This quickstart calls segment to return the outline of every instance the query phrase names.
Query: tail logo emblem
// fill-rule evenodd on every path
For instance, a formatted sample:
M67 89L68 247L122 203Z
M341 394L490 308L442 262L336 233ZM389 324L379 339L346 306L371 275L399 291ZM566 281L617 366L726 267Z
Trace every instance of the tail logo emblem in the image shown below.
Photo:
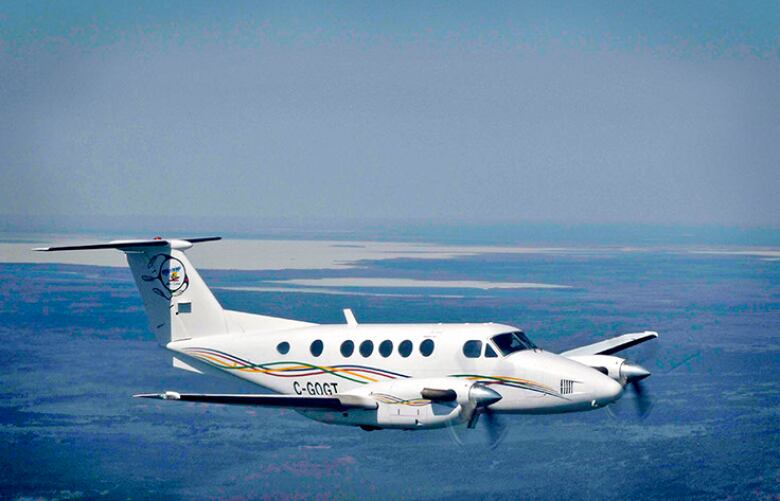
M143 280L149 282L158 281L163 288L156 287L152 288L154 292L166 299L179 295L187 289L189 282L186 269L180 260L167 254L157 254L150 259L147 265L147 269L152 273L149 275L142 275Z

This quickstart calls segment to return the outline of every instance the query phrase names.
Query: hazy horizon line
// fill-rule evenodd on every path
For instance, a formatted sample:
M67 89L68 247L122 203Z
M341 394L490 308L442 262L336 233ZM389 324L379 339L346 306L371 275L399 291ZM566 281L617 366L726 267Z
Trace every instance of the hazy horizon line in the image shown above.
M330 216L314 218L240 217L148 216L144 215L98 216L56 215L47 217L0 214L0 235L34 235L47 234L112 236L133 238L153 235L198 236L216 234L227 238L252 239L282 238L295 240L312 239L433 242L467 244L542 244L654 245L675 244L763 246L780 246L780 226L723 224L671 224L614 222L504 221L435 221L381 218L365 218Z

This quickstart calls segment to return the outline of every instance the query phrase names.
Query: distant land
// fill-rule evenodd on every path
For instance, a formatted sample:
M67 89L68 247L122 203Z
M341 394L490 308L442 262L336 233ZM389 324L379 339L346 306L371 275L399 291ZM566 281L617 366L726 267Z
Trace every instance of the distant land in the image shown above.
M380 221L324 216L317 219L283 219L240 217L207 217L142 215L126 216L54 216L0 215L0 233L5 241L27 241L36 234L91 235L103 238L148 237L152 235L194 235L215 234L234 239L358 240L377 241L422 242L467 245L557 246L589 245L606 246L707 245L713 246L780 247L780 226L658 224L565 222L471 221L384 220Z

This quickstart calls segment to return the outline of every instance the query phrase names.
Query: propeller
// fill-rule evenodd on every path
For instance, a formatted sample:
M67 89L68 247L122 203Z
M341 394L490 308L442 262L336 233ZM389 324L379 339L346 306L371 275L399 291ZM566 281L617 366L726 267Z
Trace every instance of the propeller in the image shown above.
M649 371L640 365L626 360L620 367L620 376L625 381L624 386L629 388L634 395L635 408L638 416L643 419L647 417L653 406L652 400L641 382L641 381L652 374Z
M468 414L467 425L468 430L476 428L481 416L485 416L483 420L488 439L489 449L495 449L508 432L508 427L501 421L496 413L490 409L490 405L499 401L502 397L499 393L482 383L476 383L469 389L469 394L468 403L464 405L464 412ZM466 445L456 428L451 422L448 427L453 438L458 445ZM428 396L433 396L433 392L426 392Z
M486 412L488 407L502 399L502 396L494 390L491 389L486 385L482 383L475 383L469 390L469 402L465 410L470 413L467 426L472 429L476 427L480 414Z
M448 428L454 442L461 446L470 445L482 446L486 444L490 450L497 448L507 435L509 431L509 427L498 413L488 410L480 411L480 414L484 414L484 419L482 419L482 427L486 433L479 438L480 434L476 434L464 431L464 427L450 423Z

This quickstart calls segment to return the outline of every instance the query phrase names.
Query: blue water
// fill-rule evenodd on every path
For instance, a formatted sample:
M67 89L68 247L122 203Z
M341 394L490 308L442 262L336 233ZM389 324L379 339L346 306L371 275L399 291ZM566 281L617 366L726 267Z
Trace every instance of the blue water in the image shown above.
M606 251L555 255L487 255L439 261L406 259L362 263L358 270L249 272L201 271L210 286L262 286L265 280L346 275L536 282L572 285L571 289L478 291L465 289L445 292L462 297L439 297L441 290L363 289L359 291L406 294L346 296L287 292L243 292L215 289L218 298L228 308L321 322L343 322L340 309L351 306L361 322L497 321L522 327L541 346L554 352L622 333L650 329L661 333L656 346L643 345L626 352L654 372L645 384L655 403L647 419L638 419L628 396L613 409L557 416L518 416L507 418L511 431L496 451L486 448L481 429L471 431L464 446L458 446L446 430L426 432L366 431L317 424L289 411L148 401L129 398L132 393L171 389L202 392L248 392L256 389L238 381L206 378L174 370L145 327L145 316L128 270L66 265L0 265L0 497L117 497L337 499L589 498L604 499L723 498L766 498L780 495L780 263L747 256L701 255L664 251L626 253Z

